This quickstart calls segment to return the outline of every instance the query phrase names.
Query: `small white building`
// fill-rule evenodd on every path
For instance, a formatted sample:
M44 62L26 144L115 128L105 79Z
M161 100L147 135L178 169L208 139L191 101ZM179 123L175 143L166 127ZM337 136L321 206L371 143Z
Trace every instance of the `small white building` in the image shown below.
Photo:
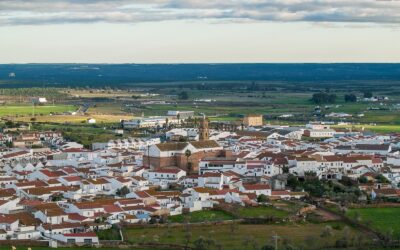
M96 124L96 120L93 118L89 118L88 120L87 118L87 123L92 124Z
M97 236L94 232L87 232L83 233L78 233L60 234L56 234L52 236L53 238L57 240L68 244L79 245L90 245L99 244L99 240Z

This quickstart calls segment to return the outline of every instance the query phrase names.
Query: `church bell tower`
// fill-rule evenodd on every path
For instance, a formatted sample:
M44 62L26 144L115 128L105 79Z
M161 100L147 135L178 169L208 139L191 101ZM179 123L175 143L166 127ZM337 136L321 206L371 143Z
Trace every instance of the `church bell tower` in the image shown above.
M209 135L208 120L204 114L203 117L200 122L199 133L199 141L204 141L209 140Z

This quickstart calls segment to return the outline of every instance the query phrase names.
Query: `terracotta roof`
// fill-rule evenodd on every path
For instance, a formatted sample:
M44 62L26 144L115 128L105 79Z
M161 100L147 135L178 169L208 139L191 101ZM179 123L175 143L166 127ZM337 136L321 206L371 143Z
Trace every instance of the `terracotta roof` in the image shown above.
M220 147L220 146L216 141L212 140L208 140L206 141L194 141L190 142L191 145L197 149L209 148L213 148Z
M103 207L106 213L112 213L123 212L123 210L119 207L115 205L107 205L103 206Z
M182 171L184 171L178 168L159 168L157 169L156 169L152 172L163 173L177 174Z
M198 176L201 177L205 178L212 177L221 177L222 174L220 173L207 172L207 173L202 174L204 175Z
M200 187L196 187L194 188L193 188L196 192L201 193L210 193L211 189Z
M156 144L157 148L159 148L160 151L180 151L184 149L188 144L189 143L183 142L167 142L169 143L164 143Z
M7 224L11 224L15 222L16 221L18 221L18 218L14 217L16 216L5 214L0 214L0 224L2 223Z
M78 181L82 180L82 178L78 176L67 176L62 178L68 182L71 182Z
M269 185L265 184L243 184L243 187L247 190L262 190L271 189Z
M66 234L62 234L66 237L97 237L97 235L93 232L87 232L83 233L76 233Z
M10 197L16 194L16 191L15 190L11 188L5 189L1 188L0 191L0 197Z

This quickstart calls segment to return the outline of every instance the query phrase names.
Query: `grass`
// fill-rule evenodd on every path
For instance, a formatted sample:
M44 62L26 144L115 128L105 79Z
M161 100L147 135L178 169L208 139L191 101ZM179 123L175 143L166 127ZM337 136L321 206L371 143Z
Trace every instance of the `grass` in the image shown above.
M175 223L182 223L186 221L186 217L189 222L194 223L209 221L216 221L231 220L236 218L232 215L224 211L208 210L203 210L201 211L196 211L186 215L179 215L171 216L169 217L169 221Z
M239 209L238 214L240 217L249 218L263 218L272 217L279 218L279 219L287 217L289 214L289 212L281 210L279 210L271 206L258 206L260 207L255 207L243 208Z
M94 125L86 124L69 124L67 127L63 124L56 124L36 123L33 127L34 130L56 130L61 131L64 137L70 140L75 141L82 144L88 148L94 142L107 142L111 140L126 138L134 135L125 132L123 136L119 136L114 133L111 129L105 129L99 124Z
M13 116L28 115L32 115L33 111L32 105L18 105L12 106L6 105L8 106L1 106L0 109L0 116ZM35 110L35 114L39 115L40 114L47 115L51 113L58 113L74 111L76 110L76 107L72 105L56 105L52 106L36 106L34 110Z
M47 115L43 116L36 116L35 118L35 122L44 123L85 123L87 119L91 118L95 119L97 123L117 123L121 121L119 120L124 120L133 119L133 116L121 115L88 115L84 116L80 115ZM31 121L31 116L27 117L19 117L14 119L14 121L18 121L27 122Z
M121 240L121 236L118 230L113 228L109 228L111 229L101 230L96 233L100 241L101 240Z
M288 241L298 246L304 246L304 244L314 244L314 248L320 249L326 246L333 246L336 240L342 237L345 232L342 228L344 228L344 224L339 227L336 222L334 226L329 223L314 224L308 223L303 224L279 225L257 225L235 224L235 226L227 225L218 225L206 226L206 225L186 227L148 227L125 229L124 236L130 243L152 242L157 241L161 243L184 244L185 240L185 236L190 238L191 244L201 236L210 239L221 245L222 249L251 249L253 244L258 246L257 249L259 249L266 244L272 244L272 236L276 234L280 237L279 244L281 249L283 241ZM333 227L333 235L324 239L320 237L321 233L327 225ZM347 236L352 237L360 233L354 229L350 228ZM312 247L305 247L306 250ZM187 231L190 233L188 237ZM246 242L251 243L246 245ZM217 248L209 248L212 249L219 249Z
M383 233L387 233L393 230L393 234L396 238L400 236L400 207L388 207L384 208L362 208L350 209L347 213L348 216L352 218L359 216L362 222L370 222L372 228L379 231Z
M355 125L337 126L333 126L331 127L342 128L351 128L359 130L365 129L363 130L368 130L379 133L385 133L383 134L390 133L399 133L400 131L400 125L370 125L364 124L366 125Z

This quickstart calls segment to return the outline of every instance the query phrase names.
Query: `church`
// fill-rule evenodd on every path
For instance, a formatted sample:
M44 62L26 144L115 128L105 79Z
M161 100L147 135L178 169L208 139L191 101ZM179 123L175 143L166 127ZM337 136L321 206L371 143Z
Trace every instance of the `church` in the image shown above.
M204 117L200 120L199 133L199 141L179 142L166 142L150 146L145 154L143 158L143 165L148 166L153 169L155 168L170 167L178 167L188 172L197 172L200 159L204 157L217 157L222 156L226 157L231 152L226 152L215 140L209 140L208 118Z

